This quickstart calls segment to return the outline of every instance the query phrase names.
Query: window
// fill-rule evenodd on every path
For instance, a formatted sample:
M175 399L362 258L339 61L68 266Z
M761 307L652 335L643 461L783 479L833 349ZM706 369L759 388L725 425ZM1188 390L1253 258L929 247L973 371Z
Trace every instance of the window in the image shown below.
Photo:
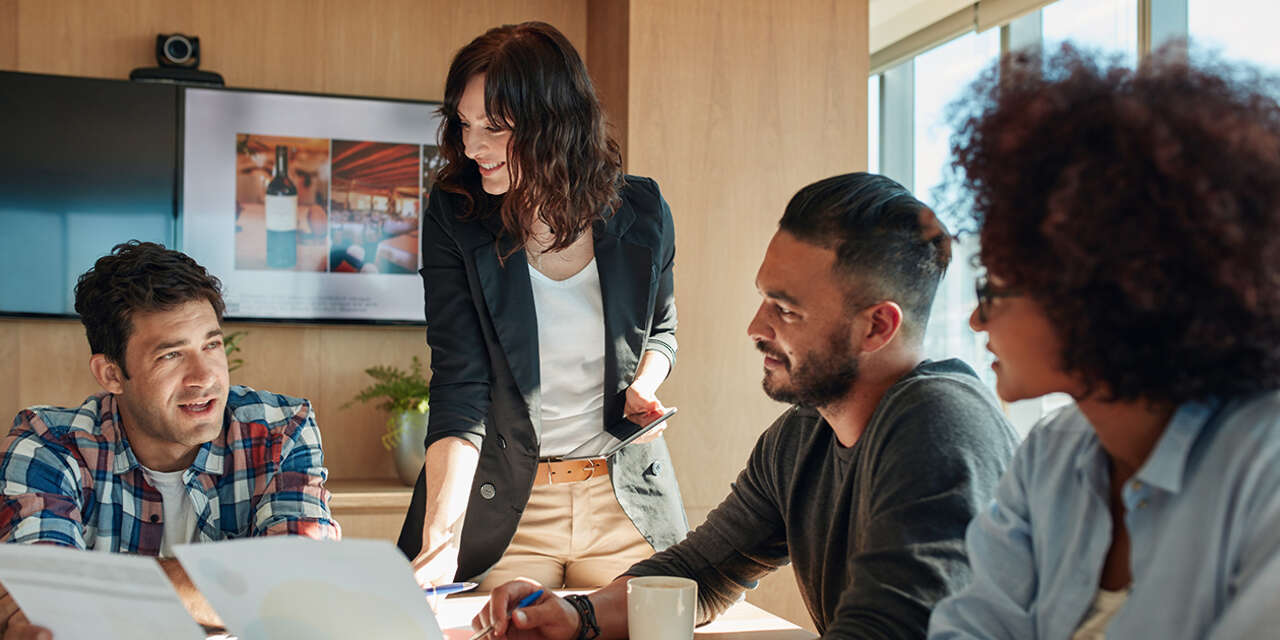
M1276 25L1280 23L1280 4L1272 0L1187 0L1188 32L1194 44L1216 50L1229 59L1242 60L1264 67L1270 73L1280 73L1280 48L1275 43Z
M951 159L950 145L951 129L946 121L946 108L987 68L994 63L1000 52L999 30L992 29L980 34L970 33L920 55L915 59L914 108L914 192L920 199L936 208L949 226L956 226L946 207L953 204L941 190ZM939 287L925 339L925 356L932 359L958 357L969 363L985 381L994 386L994 374L990 368L991 356L985 348L985 338L969 329L968 319L976 302L973 290L974 271L970 259L977 245L971 240L953 247L951 267Z
M1280 2L1273 0L1058 0L1003 27L980 33L969 32L868 79L868 168L903 182L923 201L935 206L948 224L954 224L955 208L966 204L940 191L951 159L949 144L952 133L945 120L947 106L1001 54L1002 40L1009 46L1044 46L1050 53L1064 41L1120 57L1120 63L1131 65L1138 63L1140 26L1159 38L1190 36L1195 45L1220 52L1226 59L1248 61L1280 75L1280 46L1274 45L1273 25L1280 24ZM925 341L925 355L930 358L960 357L970 363L985 381L995 386L984 336L972 333L967 320L974 306L972 257L977 251L973 237L965 244L954 245L952 265L938 292ZM1070 400L1059 393L1010 405L1006 407L1014 424L1023 434L1042 414Z
M1047 51L1053 52L1065 39L1083 47L1124 54L1124 64L1132 65L1137 62L1138 46L1137 39L1138 25L1138 13L1137 0L1060 0L1042 9L1043 40Z
M870 76L868 80L868 142L867 146L868 154L867 170L871 173L880 173L879 157L880 153L880 87L881 77L878 73Z

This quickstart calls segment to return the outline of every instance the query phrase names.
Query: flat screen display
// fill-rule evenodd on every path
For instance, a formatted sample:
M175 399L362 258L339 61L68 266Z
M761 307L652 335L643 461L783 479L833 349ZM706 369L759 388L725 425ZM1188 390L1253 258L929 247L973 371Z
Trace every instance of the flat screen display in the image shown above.
M63 316L74 315L73 287L78 277L117 243L134 239L174 246L175 232L178 91L174 86L144 85L129 82L7 72L0 72L0 138L6 147L0 155L0 228L4 228L4 248L0 253L0 314Z
M265 319L424 322L419 250L422 211L439 158L436 142L438 103L417 102L236 90L184 88L181 162L180 247L223 280L228 318Z

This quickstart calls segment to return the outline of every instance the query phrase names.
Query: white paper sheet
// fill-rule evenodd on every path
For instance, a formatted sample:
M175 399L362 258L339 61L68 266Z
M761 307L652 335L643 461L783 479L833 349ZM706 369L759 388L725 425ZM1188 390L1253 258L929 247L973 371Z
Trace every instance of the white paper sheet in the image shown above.
M205 634L186 611L167 577L153 557L76 550L46 545L0 544L0 583L8 589L31 622L50 629L57 640L133 640L144 638L203 639Z
M230 541L176 546L174 553L196 586L222 618L228 630L243 640L280 640L296 638L344 640L358 638L443 640L442 634L405 557L389 542L378 540L347 540L339 542L320 542L303 538L277 536Z

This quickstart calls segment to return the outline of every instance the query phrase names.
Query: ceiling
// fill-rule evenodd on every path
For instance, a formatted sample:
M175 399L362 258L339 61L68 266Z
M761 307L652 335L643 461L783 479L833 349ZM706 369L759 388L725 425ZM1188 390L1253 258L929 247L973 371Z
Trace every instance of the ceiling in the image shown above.
M417 188L419 183L419 145L333 140L332 176L335 184L352 185L356 187L388 189L399 187Z

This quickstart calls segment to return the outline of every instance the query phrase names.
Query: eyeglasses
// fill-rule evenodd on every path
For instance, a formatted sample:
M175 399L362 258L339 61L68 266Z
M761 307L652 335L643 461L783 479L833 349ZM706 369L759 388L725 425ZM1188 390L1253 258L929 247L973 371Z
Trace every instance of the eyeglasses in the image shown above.
M982 323L986 323L991 305L997 298L1016 297L1023 294L1016 289L1003 289L990 283L986 275L979 275L975 281L975 290L977 301L977 310L978 320Z

